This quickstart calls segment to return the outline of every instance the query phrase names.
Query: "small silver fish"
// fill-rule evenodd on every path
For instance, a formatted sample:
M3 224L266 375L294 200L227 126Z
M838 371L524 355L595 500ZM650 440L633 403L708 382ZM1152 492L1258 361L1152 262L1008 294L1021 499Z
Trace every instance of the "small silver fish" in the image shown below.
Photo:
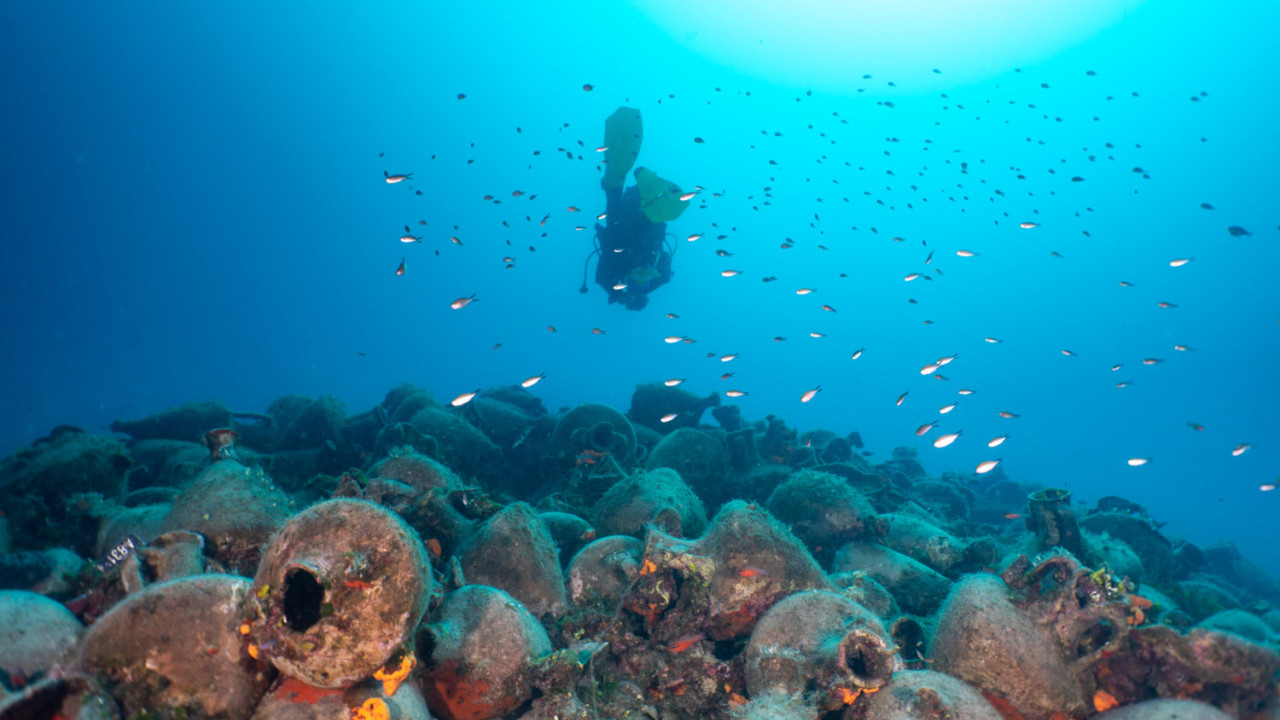
M523 444L530 434L534 426L530 425L523 430L516 440L512 444L511 448L514 449Z

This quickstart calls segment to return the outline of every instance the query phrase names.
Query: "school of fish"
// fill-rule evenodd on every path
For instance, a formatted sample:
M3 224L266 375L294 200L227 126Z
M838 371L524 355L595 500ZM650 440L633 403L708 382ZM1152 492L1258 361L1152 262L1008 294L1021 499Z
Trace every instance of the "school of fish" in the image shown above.
M853 109L827 110L826 130L816 130L813 123L807 129L835 148L815 159L818 164L839 167L842 175L832 179L832 194L816 196L816 209L851 203L850 195L864 202L873 202L882 208L915 210L915 203L944 202L962 204L964 212L981 209L991 220L993 231L987 241L990 247L980 245L981 238L964 237L962 247L947 248L948 238L907 239L906 235L885 237L876 226L839 228L824 226L820 212L814 211L806 223L823 242L787 237L775 246L782 253L806 242L819 251L826 251L842 242L841 238L861 242L891 242L907 248L918 246L915 259L903 259L908 271L892 267L873 268L869 271L898 277L918 290L923 296L935 294L926 286L967 281L973 277L969 268L978 268L986 261L998 261L1007 243L1043 242L1045 237L1062 248L1043 247L1043 251L1054 261L1069 263L1071 243L1064 227L1086 239L1093 237L1090 230L1082 227L1082 220L1094 211L1087 197L1081 196L1079 209L1069 219L1059 210L1042 214L1033 200L1013 217L1009 211L998 209L1027 179L1031 169L1013 166L1003 169L984 167L986 161L962 154L960 147L951 149L954 159L938 153L940 162L958 175L950 179L955 185L941 190L947 197L926 195L921 187L935 170L933 165L885 170L888 181L895 184L881 192L873 182L851 191L842 182L852 183L865 168L862 164L871 151L863 145L850 150L840 150L834 135L858 112L896 108L893 100L878 100ZM919 437L932 436L932 446L939 450L967 442L961 423L978 426L987 448L993 449L1005 443L1011 433L997 431L997 422L1019 421L1024 415L1013 410L1000 410L995 418L966 418L958 400L938 406L934 418L917 426L914 433ZM700 185L679 196L679 201L715 216L715 205L730 197L745 198L745 203L734 206L739 212L749 205L751 211L760 212L763 205L766 211L785 190L771 174L771 183L760 188L732 187L710 193ZM1060 192L1067 192L1064 183L1088 185L1089 180L1115 177L1122 161L1115 159L1121 151L1111 141L1103 141L1075 152L1071 161L1076 167L1093 166L1097 172L1057 175L1054 169L1048 169L1049 186ZM602 203L600 199L585 195L579 203L524 216L525 223L536 224L537 231L523 235L551 242L584 243L573 235L588 229L570 219L584 207ZM532 151L535 160L562 158L588 165L601 162L601 155L610 149L606 146L590 144L586 139L578 139L545 154L541 148ZM925 353L917 370L920 377L944 382L950 379L952 362L959 372L964 363L976 363L980 360L960 359L956 352L930 358L931 353ZM688 244L714 237L717 244L728 245L739 239L738 224L718 220L700 224L704 229L686 234ZM806 377L802 362L787 370L785 380L805 383L795 392L800 403L819 402L823 387L815 382L818 378ZM446 238L459 248L463 247L459 226L448 220L447 225L460 234L446 236L416 235L407 224L398 239L401 244L428 245ZM502 263L505 270L515 269L517 262L513 236L500 241L484 237L492 232L470 232L480 243L489 245L488 253L501 242ZM488 206L502 206L504 196L537 203L539 193L521 189L503 190L495 189L477 197ZM813 278L798 278L791 292L801 298L825 296L818 288L825 286L815 274ZM420 195L422 190L413 190L414 174L395 168L382 170L385 184L406 187ZM1058 353L1069 362L1102 363L1114 373L1126 364L1084 357L1074 349L1063 347ZM942 92L940 107L945 113L969 113L975 123L987 109L971 110ZM750 282L753 273L748 266L735 264L731 267L720 267L718 274L734 283ZM1196 260L1194 256L1152 258L1152 261L1178 273L1190 273L1185 268ZM760 251L765 243L738 241L736 253L721 247L714 250L715 258L725 258ZM722 362L747 363L749 354L736 351L730 353L706 351L705 358ZM1116 459L1135 469L1154 463L1154 459L1137 447L1134 456ZM670 345L691 345L699 340L676 331L654 339ZM1238 458L1254 446L1248 441L1222 447L1222 453ZM1254 234L1239 225L1224 225L1226 237L1238 241ZM1151 174L1136 164L1131 169L1119 171L1139 183L1151 180ZM1161 311L1180 312L1181 303L1161 298L1147 301ZM449 303L452 310L461 310L477 300L475 292L458 296ZM991 457L978 463L973 472L987 474L1003 461L998 457ZM1061 123L1064 118L1041 113L1034 102L1025 103L1027 112L1040 114L1045 123ZM735 400L749 397L751 392L739 385L722 391L725 396ZM1133 358L1132 362L1148 367L1166 363L1166 358L1152 355L1142 358ZM884 139L883 155L890 158L901 140L894 137ZM761 144L786 136L781 130L761 130ZM808 329L807 336L813 340L822 340L831 334L830 330ZM838 313L834 303L815 304L815 310L834 316ZM452 402L455 407L469 402L478 390L457 395ZM520 384L527 388L547 377L546 372L526 377ZM910 406L909 390L905 390L892 401L896 406ZM903 181L910 190L909 199L891 199L890 192L903 189ZM1138 292L1138 284L1119 278L1116 283L1127 292ZM704 132L693 139L694 144L702 145L715 141L712 134ZM867 352L874 352L874 347L859 347L848 357L857 361ZM688 382L689 377L670 377L664 383L671 388ZM1117 390L1127 388L1135 382L1132 377L1111 382ZM1005 344L1005 338L986 336L979 339L990 345L997 346ZM1193 348L1184 344L1169 345L1177 354L1191 352ZM952 281L947 260L953 258L955 273L964 280ZM912 296L906 300L912 305L938 300ZM402 259L395 271L396 276L406 276L406 259ZM718 282L710 279L681 277L676 282ZM971 194L979 195L991 208L984 208L972 202ZM768 157L769 172L776 172L781 162ZM960 388L956 394L966 397L978 391L973 388ZM1214 211L1214 205L1200 202L1197 212ZM1080 74L1092 82L1100 75L1089 70ZM788 341L787 335L771 335L772 342L781 343ZM661 418L662 424L675 420L680 413L672 413ZM1204 431L1204 426L1188 421L1186 425L1196 432ZM758 277L766 285L779 279L775 275ZM682 317L677 312L666 312L666 319L677 321ZM716 342L737 341L748 342L745 338L716 338ZM583 187L591 187L590 177L585 166ZM606 335L604 328L592 327L589 332L596 335ZM1258 486L1267 492L1275 487L1274 483L1264 482ZM1207 98L1207 92L1191 96L1196 103ZM967 185L956 180L973 183L967 176L979 175L978 183ZM512 230L510 220L500 221L504 230ZM1116 101L1115 95L1105 95L1104 104ZM735 373L720 374L721 382L732 378ZM715 88L707 93L713 98L723 90ZM527 253L537 253L536 245L528 244ZM926 151L934 140L922 138ZM899 176L914 176L911 181L895 180ZM807 96L796 98L796 102L811 102ZM839 279L849 278L849 272L839 272ZM607 214L600 212L594 216L603 221ZM922 319L925 326L935 323L932 319ZM589 91L596 87L587 83L582 89ZM429 226L427 220L418 220L419 226ZM1130 92L1131 99L1139 98L1138 92ZM751 144L748 151L757 151L757 144ZM705 248L709 246L698 243L690 247ZM547 331L556 332L555 326L547 325ZM1044 147L1046 141L1042 139L1035 143ZM458 94L457 100L465 100L465 94ZM1048 89L1048 83L1041 83L1039 88ZM625 282L614 289L625 290ZM945 253L934 257L940 247ZM516 127L516 134L523 134L522 128ZM1025 137L1027 143L1033 142L1033 137ZM874 79L868 75L863 78L870 82ZM594 169L598 171L603 167L597 163ZM1046 419L1029 418L1027 422ZM1060 163L1069 162L1064 156Z

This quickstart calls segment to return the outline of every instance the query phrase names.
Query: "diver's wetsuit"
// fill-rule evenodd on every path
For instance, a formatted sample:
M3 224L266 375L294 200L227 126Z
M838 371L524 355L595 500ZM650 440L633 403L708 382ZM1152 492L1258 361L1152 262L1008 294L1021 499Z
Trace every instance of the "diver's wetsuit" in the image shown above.
M595 225L600 254L597 264L595 280L608 294L610 303L622 302L630 308L644 307L647 293L670 281L671 275L671 258L664 245L666 223L650 222L641 209L638 187L632 186L624 191L620 188L604 188L606 196L606 226ZM627 285L624 290L613 289L618 284Z

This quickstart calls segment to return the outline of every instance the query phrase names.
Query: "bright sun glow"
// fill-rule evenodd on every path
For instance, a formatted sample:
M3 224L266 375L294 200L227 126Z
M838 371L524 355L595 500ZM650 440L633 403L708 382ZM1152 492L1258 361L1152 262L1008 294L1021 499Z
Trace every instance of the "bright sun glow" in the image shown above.
M1141 0L789 0L664 0L642 4L641 10L675 39L716 62L769 81L845 93L867 84L861 80L865 73L887 81L893 77L931 78L934 87L982 80L1021 65L1030 65L1088 40L1119 21L1142 4Z

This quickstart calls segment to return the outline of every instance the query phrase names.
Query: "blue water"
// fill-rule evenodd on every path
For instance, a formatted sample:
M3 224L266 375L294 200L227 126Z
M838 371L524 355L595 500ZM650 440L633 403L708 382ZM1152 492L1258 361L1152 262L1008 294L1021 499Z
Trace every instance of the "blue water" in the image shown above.
M1114 493L1147 505L1168 533L1203 543L1230 538L1254 561L1280 573L1275 520L1280 494L1260 491L1280 473L1275 362L1280 346L1276 181L1280 5L1246 1L1208 10L1202 2L997 4L957 16L924 1L850 13L794 4L766 18L708 3L598 4L368 4L10 3L0 8L3 144L0 264L4 392L0 394L0 452L9 452L66 423L97 429L189 400L222 399L238 410L260 411L281 394L335 395L359 413L402 380L425 386L442 398L547 373L534 390L553 409L587 400L626 408L635 383L678 377L695 393L749 390L738 402L750 419L776 413L800 429L858 430L877 459L906 444L935 475L999 457L1010 478L1072 488L1084 501ZM639 163L701 195L669 229L676 239L675 276L639 314L606 304L600 287L578 293L595 218L603 209L599 163L604 118L621 104L641 109L646 130ZM918 371L940 357L959 354L937 380ZM963 429L955 445L935 450L932 437ZM389 186L382 173L413 173L413 181ZM915 427L940 417L937 431L917 439ZM475 293L479 301L454 311L449 301ZM400 244L405 224L425 242ZM985 441L1008 432L1009 441L992 451ZM673 333L697 343L663 343Z

